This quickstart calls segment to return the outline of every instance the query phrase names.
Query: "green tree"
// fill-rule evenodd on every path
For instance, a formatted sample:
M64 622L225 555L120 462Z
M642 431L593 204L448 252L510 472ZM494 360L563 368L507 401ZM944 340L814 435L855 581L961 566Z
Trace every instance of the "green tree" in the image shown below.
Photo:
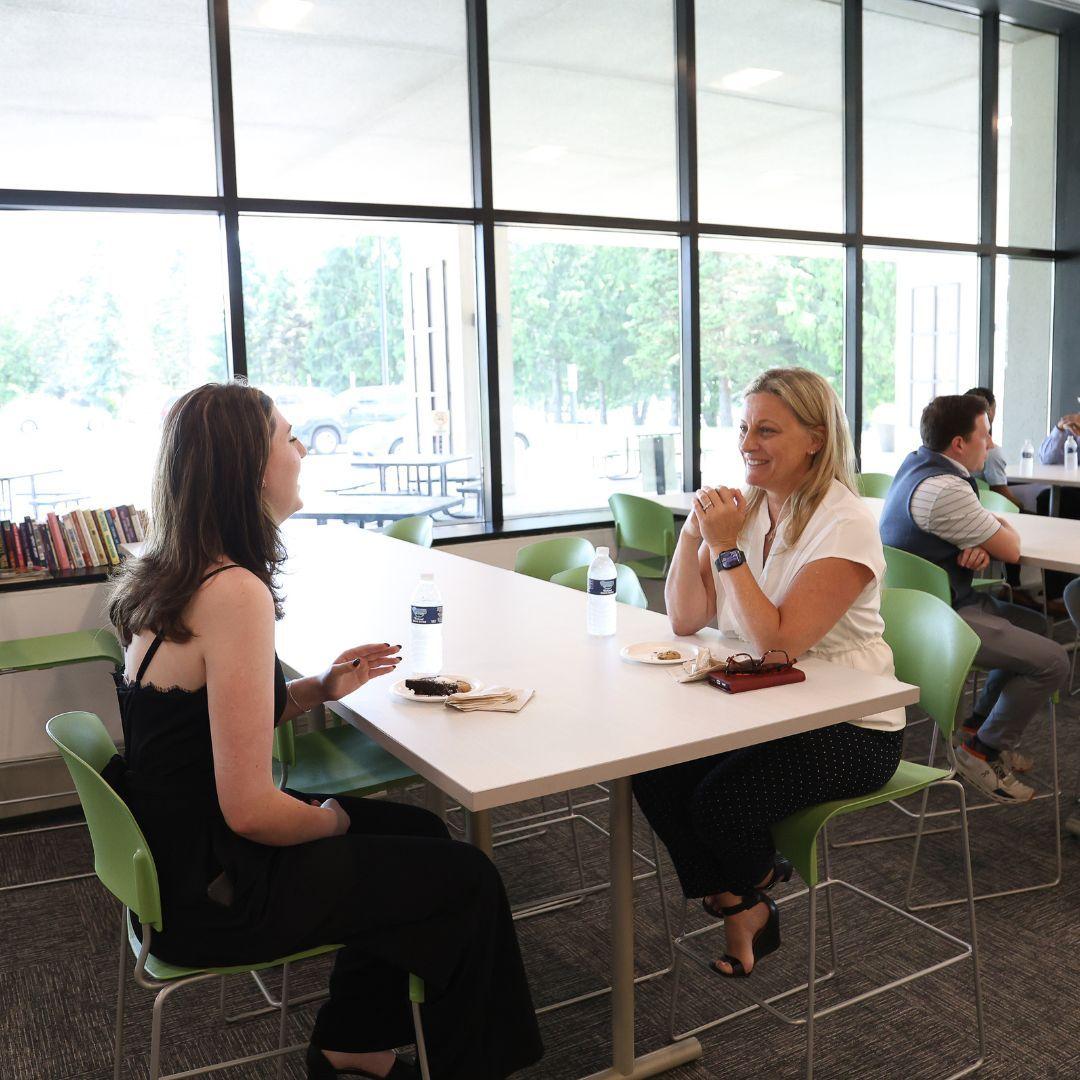
M390 384L400 382L404 375L404 350L400 244L395 238L361 237L351 246L332 249L313 279L310 298L311 328L307 349L307 369L316 384L336 392L348 388L352 372L358 385L382 384L384 335Z
M300 301L296 287L286 271L281 269L269 280L253 262L244 267L245 342L250 377L254 383L304 384L311 373L308 356L311 322Z
M11 321L0 322L0 405L18 396L35 391L41 383L42 369L36 362L29 340Z

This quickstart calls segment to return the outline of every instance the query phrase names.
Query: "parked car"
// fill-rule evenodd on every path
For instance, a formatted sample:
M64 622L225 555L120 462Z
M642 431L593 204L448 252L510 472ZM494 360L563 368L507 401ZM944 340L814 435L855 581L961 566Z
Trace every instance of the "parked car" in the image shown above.
M105 430L114 422L107 410L79 398L58 397L50 394L38 392L17 397L0 407L0 444L16 445L18 439L54 439L63 445L73 434Z

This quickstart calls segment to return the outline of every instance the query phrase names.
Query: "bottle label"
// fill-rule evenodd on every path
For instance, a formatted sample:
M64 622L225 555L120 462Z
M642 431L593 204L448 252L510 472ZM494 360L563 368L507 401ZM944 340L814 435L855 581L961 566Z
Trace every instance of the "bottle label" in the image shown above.
M427 606L411 605L411 623L415 625L440 625L443 620L443 609L441 605L433 606Z
M599 578L588 578L588 591L589 595L609 596L615 596L617 579Z

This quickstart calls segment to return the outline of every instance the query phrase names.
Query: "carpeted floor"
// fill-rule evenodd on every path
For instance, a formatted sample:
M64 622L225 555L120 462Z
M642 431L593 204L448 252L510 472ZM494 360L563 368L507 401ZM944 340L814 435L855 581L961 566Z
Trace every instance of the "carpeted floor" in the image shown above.
M0 894L0 1076L7 1079L111 1078L111 1037L116 985L117 904L95 879ZM1064 884L1044 891L977 904L990 1057L980 1075L998 1080L1080 1076L1078 891L1080 842L1064 835ZM943 1078L975 1056L970 967L966 962L823 1020L817 1028L816 1078ZM899 916L842 892L836 906L839 975L821 990L821 1005L946 957L948 945ZM517 923L538 1006L604 985L608 963L608 908L602 893L566 910ZM976 885L985 889L1049 880L1053 873L1050 801L1025 807L979 811L972 819ZM702 1060L668 1074L675 1080L802 1076L804 1033L758 1014L742 1017L702 1035ZM166 1013L164 1066L173 1071L270 1047L276 1035L276 1019L220 1024L215 991L197 986L174 996ZM601 997L542 1017L547 1054L524 1078L583 1077L609 1065L609 1004ZM515 903L572 886L576 875L566 825L500 850L495 857ZM89 841L82 828L0 840L0 885L89 867ZM833 873L894 902L902 902L911 847L907 840L834 852ZM805 900L783 907L784 947L752 977L757 989L799 982L805 961ZM687 967L679 1024L686 1028L739 1006L742 1000L731 983ZM959 895L959 841L955 832L928 839L919 879L922 897ZM638 971L664 967L667 951L656 884L650 879L637 885ZM662 1045L671 981L668 975L638 988L637 1037L640 1052ZM129 1076L147 1076L151 996L130 984L127 1028ZM1076 701L1068 701L1059 711L1063 787L1074 793L1080 746L1072 730L1080 718ZM886 808L840 823L835 840L906 827L901 815ZM581 827L581 842L590 882L606 875L606 841L592 829ZM316 990L326 975L326 961L312 961L298 969L294 991ZM956 906L929 913L936 925L965 937L966 909ZM1029 743L1048 776L1048 727L1045 717L1035 722ZM240 1008L256 1004L249 979L230 979L230 1004ZM914 760L926 753L926 725L911 730L905 753ZM313 1005L299 1009L290 1023L296 1041L307 1037ZM221 1074L230 1077L273 1077L277 1068L266 1064ZM301 1059L286 1060L285 1077L304 1077ZM638 814L638 849L649 851L649 837ZM672 919L681 915L682 898L669 891ZM714 935L705 947L721 952L722 935ZM584 811L605 823L606 806ZM596 789L575 793L579 802L598 796ZM503 818L537 806L505 810Z

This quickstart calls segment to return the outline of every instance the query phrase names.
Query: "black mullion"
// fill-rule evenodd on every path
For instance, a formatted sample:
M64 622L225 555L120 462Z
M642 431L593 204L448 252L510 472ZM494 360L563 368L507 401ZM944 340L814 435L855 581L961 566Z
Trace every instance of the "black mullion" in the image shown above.
M980 137L980 244L990 248L979 255L978 366L978 385L992 387L994 374L996 261L998 177L998 142L997 121L998 113L1000 25L997 13L988 13L981 16Z
M0 188L0 210L56 210L159 211L183 213L220 212L225 204L219 196L197 196L53 190L19 189Z
M402 221L433 222L456 224L475 224L481 221L481 213L473 207L454 207L420 204L397 204L319 200L305 200L259 197L238 197L235 202L239 212L287 216L308 215Z
M471 151L474 206L480 214L474 230L476 289L478 312L477 324L480 371L484 490L484 506L492 529L501 531L503 523L501 408L499 374L496 293L495 222L493 212L493 180L490 109L489 58L486 0L466 0Z
M679 214L685 230L680 236L680 256L679 267L681 428L684 490L695 490L701 486L701 400L699 240L696 229L698 220L695 8L694 0L675 0L675 42L677 73L677 123Z
M228 293L228 343L233 375L246 375L248 371L244 323L242 271L239 236L235 135L231 70L231 57L228 0L207 0L210 35L210 54L215 146L218 192L223 202L221 213L225 244L225 259Z
M861 463L861 441L863 410L862 329L863 281L863 107L862 0L842 0L843 32L844 128L844 221L849 240L845 246L844 345L844 365L843 376L845 409L857 460Z

